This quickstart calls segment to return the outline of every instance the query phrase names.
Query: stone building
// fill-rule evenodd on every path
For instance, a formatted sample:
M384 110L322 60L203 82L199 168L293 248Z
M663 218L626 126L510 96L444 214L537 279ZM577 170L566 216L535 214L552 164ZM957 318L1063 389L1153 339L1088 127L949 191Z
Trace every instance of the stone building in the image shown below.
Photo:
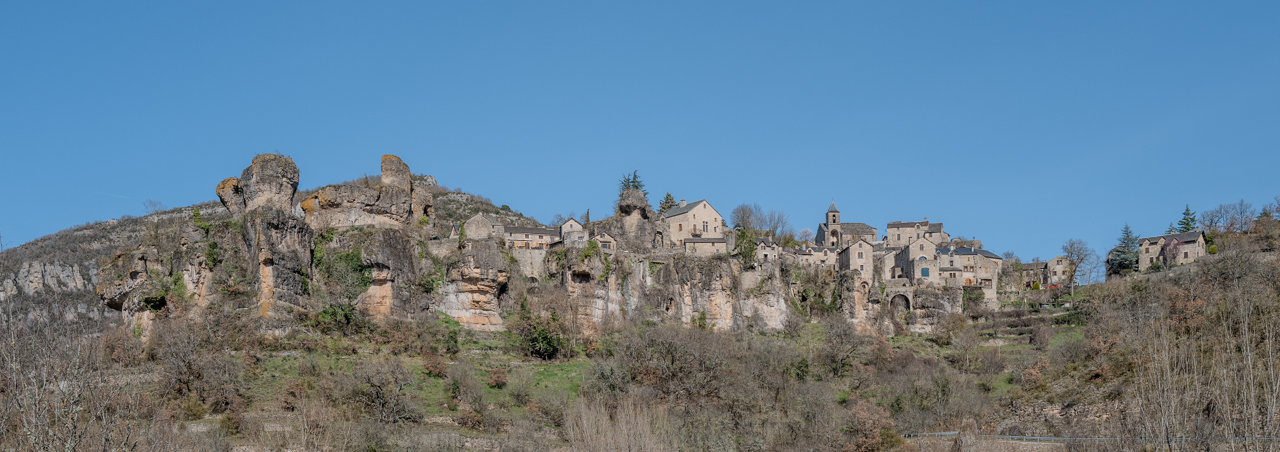
M1031 289L1038 283L1041 288L1048 288L1063 286L1069 282L1070 262L1063 256L1058 256L1047 261L1034 261L1022 264L1022 289Z
M484 214L478 213L464 222L462 231L468 239L487 239L493 237L503 237L505 228L501 223Z
M943 223L929 223L925 217L924 221L914 222L892 222L887 225L884 240L887 246L892 247L905 246L915 240L925 238L936 244L945 244L951 241L950 235L943 231Z
M590 239L596 242L602 249L611 254L618 249L617 240L606 232L598 234Z
M687 255L704 257L727 253L727 242L725 238L706 238L692 237L683 239L683 249Z
M827 212L825 222L819 225L815 234L815 244L819 246L833 247L841 250L860 239L870 242L876 242L877 232L876 228L863 223L841 223L840 213L833 202Z
M874 245L870 242L860 237L856 241L840 251L838 257L839 269L843 271L858 271L864 281L874 281L874 266L875 258Z
M508 248L517 249L544 249L550 244L560 240L560 231L556 229L508 226L503 228L504 232L503 237Z
M683 247L685 240L691 238L723 238L726 233L722 216L705 200L701 200L690 203L681 200L678 206L673 208L662 214L667 226L667 239L679 247Z
M1139 271L1145 271L1158 261L1165 268L1177 265L1182 265L1194 262L1208 253L1204 231L1194 231L1185 233L1164 235L1139 239Z
M803 266L829 267L836 268L838 264L839 249L832 247L822 247L803 247L795 249L790 253L788 253L783 257L795 264Z
M585 246L587 239L587 234L583 225L573 218L567 220L559 226L559 234L560 238L566 246L577 247Z
M780 261L782 258L783 249L771 240L764 238L756 238L756 254L758 262L771 262Z

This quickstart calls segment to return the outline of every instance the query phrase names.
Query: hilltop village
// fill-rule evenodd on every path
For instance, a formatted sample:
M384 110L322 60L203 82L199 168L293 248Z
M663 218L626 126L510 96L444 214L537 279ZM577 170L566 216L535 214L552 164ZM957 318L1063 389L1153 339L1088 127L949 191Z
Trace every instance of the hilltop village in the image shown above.
M930 331L948 316L962 314L977 319L1019 300L1024 306L1029 293L1075 285L1073 258L1059 256L1043 261L1019 262L983 248L981 240L954 237L940 221L893 221L880 228L846 220L833 202L809 237L782 239L761 228L738 224L707 201L665 200L656 212L642 189L620 189L613 215L597 220L568 218L548 227L508 210L479 211L462 218L451 204L461 195L440 188L431 176L414 175L397 156L383 156L381 176L299 192L297 168L289 157L268 154L258 156L239 178L228 178L215 187L222 207L166 215L174 232L166 237L153 229L140 245L107 259L70 265L32 263L0 283L0 299L22 293L96 286L102 303L143 328L174 298L193 298L200 307L217 302L255 309L264 318L288 318L295 312L314 312L346 303L379 322L414 318L428 312L444 313L472 330L497 331L521 305L578 319L585 335L611 318L666 317L719 330L746 328L778 329L836 311L860 328L887 335ZM1190 263L1207 254L1203 232L1141 238L1137 271Z

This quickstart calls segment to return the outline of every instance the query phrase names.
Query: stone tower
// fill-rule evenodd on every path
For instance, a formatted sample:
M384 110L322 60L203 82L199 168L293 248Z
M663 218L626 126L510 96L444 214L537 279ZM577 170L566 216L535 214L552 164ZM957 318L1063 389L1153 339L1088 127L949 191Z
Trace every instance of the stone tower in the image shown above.
M825 243L821 244L822 246L839 247L842 242L840 227L840 214L833 201L826 215L827 222L827 235Z

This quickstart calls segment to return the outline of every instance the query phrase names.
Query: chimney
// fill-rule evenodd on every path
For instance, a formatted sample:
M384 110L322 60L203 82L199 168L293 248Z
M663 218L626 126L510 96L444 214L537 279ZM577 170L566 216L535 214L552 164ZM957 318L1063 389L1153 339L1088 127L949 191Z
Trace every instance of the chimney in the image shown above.
M686 201L683 199L681 199L679 203L679 207L685 207L686 205Z

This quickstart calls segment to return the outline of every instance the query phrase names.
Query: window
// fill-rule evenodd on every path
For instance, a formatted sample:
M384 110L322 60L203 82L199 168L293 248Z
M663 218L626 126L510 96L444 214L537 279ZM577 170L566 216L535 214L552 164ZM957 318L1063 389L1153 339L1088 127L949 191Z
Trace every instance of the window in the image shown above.
M525 234L525 237L523 238L527 239L531 237L530 236L529 234Z
M611 248L610 247L610 244L606 242L602 244L602 248L607 249Z
M858 252L857 255L858 259L862 259L863 257L863 252Z
M540 239L544 239L544 235L539 235L538 238Z
M950 279L951 278L955 278L956 276L957 275L953 272L949 274Z
M703 223L703 232L708 232L708 223L709 222L705 221Z
M1184 260L1186 258L1188 258L1188 252L1185 252L1184 250L1183 256Z
M922 244L920 245L919 246L919 250L923 251L924 249L924 245Z
M678 224L678 231L683 231L683 224Z
M901 234L897 234L896 237L897 240L901 240Z
M921 271L921 277L929 277L930 273L928 268L922 268Z
M863 248L863 244L860 242L858 245L858 246L860 249Z
M864 265L860 265L859 268L860 271L864 271L865 270L865 266Z

